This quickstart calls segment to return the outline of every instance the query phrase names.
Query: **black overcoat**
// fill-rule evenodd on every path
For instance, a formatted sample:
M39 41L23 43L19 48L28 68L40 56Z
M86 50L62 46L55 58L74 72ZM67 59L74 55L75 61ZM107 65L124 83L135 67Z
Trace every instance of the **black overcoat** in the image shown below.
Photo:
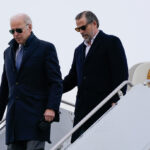
M23 48L24 52L21 66L18 72L16 69L15 64L15 52L18 46L18 45L14 39L9 43L11 45L4 51L4 70L2 76L2 80L0 90L0 120L1 120L5 109L7 104L6 129L6 144L12 143L17 140L33 140L50 141L50 133L49 129L45 131L41 131L38 127L39 122L43 116L44 112L47 108L52 109L57 113L58 112L61 99L62 89L62 82L59 64L56 52L54 45L48 42L40 40L32 33L28 40Z
M66 92L72 89L77 85L78 89L75 110L75 116L74 125L76 124L88 113L99 103L111 92L119 85L123 82L123 81L128 79L128 69L126 57L124 49L120 40L118 37L112 35L108 35L101 31L100 30L94 41L85 59L85 47L84 43L81 43L75 50L73 61L69 74L64 78L63 85L63 92ZM118 100L118 96L117 95L112 98L110 102L93 117L93 119L89 120L86 125L88 127L107 110L110 108L112 102L116 102ZM122 92L125 93L126 89L125 87Z

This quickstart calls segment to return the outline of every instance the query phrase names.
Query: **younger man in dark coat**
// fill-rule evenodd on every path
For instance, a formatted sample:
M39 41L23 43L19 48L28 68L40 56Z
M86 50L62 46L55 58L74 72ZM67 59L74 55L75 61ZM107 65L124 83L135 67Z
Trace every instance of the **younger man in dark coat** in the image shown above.
M126 57L124 49L121 42L119 38L115 36L106 34L102 30L98 30L99 22L95 14L89 11L84 11L76 16L76 23L77 27L75 28L77 32L81 32L80 33L84 39L84 40L75 50L73 61L69 74L64 78L63 85L63 92L68 92L76 86L78 87L77 97L76 101L75 110L74 126L84 117L95 107L111 92L119 85L124 81L128 79L128 70ZM101 109L90 119L78 130L73 134L72 138L72 142L74 141L90 126L101 116L110 108L113 103L117 102L118 96L116 95ZM124 88L123 92L125 95L126 88Z

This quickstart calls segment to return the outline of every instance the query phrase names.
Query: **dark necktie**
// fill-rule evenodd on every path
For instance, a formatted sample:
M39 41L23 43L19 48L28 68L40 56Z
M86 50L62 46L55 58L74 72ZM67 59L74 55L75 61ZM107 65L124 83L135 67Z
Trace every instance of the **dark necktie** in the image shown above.
M19 70L21 65L23 54L23 47L21 45L21 48L18 53L16 57L16 64L17 72Z
M86 45L84 43L83 47L82 51L84 51L82 53L83 57L82 55L83 59L83 63L84 62L86 57L85 55L86 51L85 53L86 49Z

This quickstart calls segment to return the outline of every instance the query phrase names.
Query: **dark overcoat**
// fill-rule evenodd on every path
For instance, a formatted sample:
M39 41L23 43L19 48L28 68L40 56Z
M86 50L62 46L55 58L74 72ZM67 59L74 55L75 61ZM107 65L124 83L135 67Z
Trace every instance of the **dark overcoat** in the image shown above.
M64 78L63 85L63 92L66 92L72 89L76 86L78 87L77 97L76 101L75 110L75 114L74 125L76 124L88 113L99 103L111 92L119 85L124 81L128 79L128 69L126 57L124 49L121 42L119 38L112 35L108 35L101 31L100 30L94 41L85 59L85 46L82 42L76 49L74 55L72 66L68 75ZM91 119L84 125L88 127L96 120L105 112L110 108L112 102L116 102L118 100L118 96L116 94L107 105L94 115L93 119ZM126 89L125 87L122 92L125 93Z
M15 52L18 47L18 45L14 39L9 43L11 45L4 51L4 70L2 76L2 80L0 90L0 121L2 118L7 104L6 129L6 144L8 144L18 140L33 140L50 141L50 133L49 128L45 131L40 130L38 126L39 122L43 116L44 112L47 108L52 109L57 113L58 112L61 99L62 89L62 82L59 64L56 52L54 45L48 42L40 40L32 33L23 48L24 52L23 53L23 57L21 66L18 72L15 66Z

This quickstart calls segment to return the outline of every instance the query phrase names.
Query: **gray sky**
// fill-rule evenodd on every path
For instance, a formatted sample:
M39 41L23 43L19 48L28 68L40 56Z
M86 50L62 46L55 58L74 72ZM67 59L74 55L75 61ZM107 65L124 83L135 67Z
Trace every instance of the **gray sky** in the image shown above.
M48 0L27 0L23 1L17 0L6 0L1 2L0 7L1 28L0 37L0 74L1 76L3 65L3 53L8 44L12 37L8 31L10 28L9 24L9 20L11 16L17 13L27 13L31 18L33 22L33 31L37 37L44 40L49 41L55 44L57 51L60 63L62 73L63 77L67 74L70 68L72 62L74 50L82 41L82 38L79 33L75 32L75 22L74 17L80 12L84 10L91 10L96 14L99 19L100 23L100 27L104 32L118 36L121 40L124 46L126 52L129 68L135 64L141 62L150 61L150 37L149 39L150 31L150 21L149 17L150 11L150 0L77 0L73 1L69 0L56 0L52 1ZM63 96L63 98L68 100L70 99L75 99L74 92L75 94L75 90Z

